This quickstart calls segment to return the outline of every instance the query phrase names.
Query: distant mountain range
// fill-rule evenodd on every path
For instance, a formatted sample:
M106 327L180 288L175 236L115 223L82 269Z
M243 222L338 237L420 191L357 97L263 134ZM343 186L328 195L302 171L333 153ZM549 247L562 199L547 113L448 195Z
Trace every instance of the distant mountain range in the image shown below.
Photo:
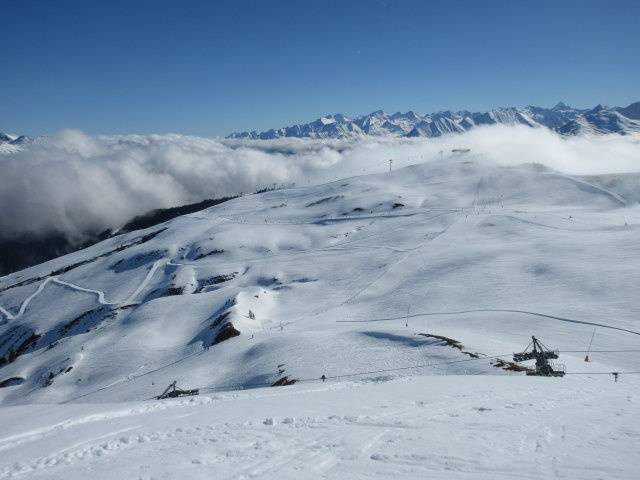
M376 137L438 137L446 134L461 133L482 125L502 124L549 128L563 135L592 135L640 133L640 102L636 102L626 107L607 107L599 105L592 109L576 109L561 102L551 108L529 106L525 108L498 108L483 113L464 110L456 112L446 111L422 115L412 111L390 114L380 110L354 118L341 114L327 115L307 124L301 124L258 132L235 132L225 138L233 139L260 139L265 140L283 138L340 139ZM33 142L34 138L26 136L15 136L0 132L0 153L15 153L23 145Z
M437 137L452 133L460 133L481 125L501 124L514 125L522 124L532 127L546 127L554 130L563 135L577 135L586 134L597 135L615 133L624 135L640 131L640 102L634 103L625 108L598 106L591 110L575 109L560 102L552 108L544 108L531 106L524 108L498 108L485 113L465 111L454 112L448 111L423 115L412 112L389 114L379 110L367 115L351 118L341 114L328 115L310 123L259 132L239 132L231 134L226 138L245 139L272 139L289 137L321 139L328 138L332 139L387 136L398 137Z

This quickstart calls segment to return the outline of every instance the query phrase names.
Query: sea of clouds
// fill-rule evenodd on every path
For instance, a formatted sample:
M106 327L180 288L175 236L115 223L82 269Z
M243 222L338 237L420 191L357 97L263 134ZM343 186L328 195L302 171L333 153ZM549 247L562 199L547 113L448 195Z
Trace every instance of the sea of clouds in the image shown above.
M273 186L290 185L305 186L356 175L389 171L389 159L393 159L393 168L447 157L453 148L470 148L477 157L507 165L539 163L564 173L582 175L612 173L640 172L640 136L562 137L547 129L535 129L523 126L490 126L475 129L466 133L430 139L303 140L294 138L266 141L211 139L170 134L163 135L91 136L77 130L65 130L47 137L41 137L17 153L0 154L0 238L13 238L26 233L37 234L60 232L79 242L89 234L119 227L134 217L154 209L178 206L206 199L246 193Z

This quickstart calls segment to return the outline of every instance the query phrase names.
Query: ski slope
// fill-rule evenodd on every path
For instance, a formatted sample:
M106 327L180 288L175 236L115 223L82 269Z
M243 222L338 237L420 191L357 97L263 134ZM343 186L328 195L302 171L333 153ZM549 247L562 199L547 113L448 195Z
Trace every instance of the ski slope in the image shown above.
M89 248L0 279L0 391L2 433L0 437L0 478L114 478L160 478L186 472L193 478L289 478L304 472L313 477L352 478L366 475L450 478L633 478L639 464L633 455L640 424L633 414L640 374L640 331L637 289L640 273L640 191L628 177L573 177L535 165L504 167L471 155L461 155L381 174L353 177L322 185L248 195L162 225L116 237ZM562 379L534 378L500 368L528 344L533 334L559 353L569 375ZM150 401L174 380L184 389L200 389L202 395L182 400ZM296 386L262 389L285 377L298 380ZM618 383L610 373L621 372Z
M2 354L23 348L16 360L2 367L3 378L23 378L22 384L0 391L3 404L70 401L79 396L88 401L141 400L153 395L148 376L163 385L179 378L187 386L256 384L276 381L282 363L291 378L315 378L422 364L461 356L449 347L424 351L429 340L415 341L420 332L445 336L461 342L467 351L489 356L519 351L534 333L546 343L562 350L585 350L595 327L594 350L630 350L638 347L636 288L639 266L637 198L580 179L531 167L505 168L469 156L409 167L387 174L356 177L324 185L246 196L145 231L132 233L1 279ZM600 369L640 369L636 358L612 353L600 356ZM223 322L231 322L241 335L210 347ZM487 361L460 369L451 366L451 373L499 373ZM585 368L580 353L563 358L571 368ZM29 335L40 335L33 345L23 343ZM43 389L52 374L57 378Z
M0 478L59 479L165 478L220 479L261 478L269 479L326 478L540 479L545 478L598 479L606 478L635 479L640 465L637 455L639 428L637 420L638 380L627 376L615 384L611 378L571 378L559 379L493 376L419 376L398 380L381 377L362 382L305 385L227 393L152 403L96 404L6 407L0 410L3 433L0 442Z

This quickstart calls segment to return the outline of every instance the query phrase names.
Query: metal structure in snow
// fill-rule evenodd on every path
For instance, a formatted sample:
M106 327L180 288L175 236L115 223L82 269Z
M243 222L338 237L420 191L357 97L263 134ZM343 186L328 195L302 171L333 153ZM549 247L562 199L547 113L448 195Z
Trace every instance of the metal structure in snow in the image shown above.
M565 375L565 366L560 364L555 365L552 360L558 358L559 354L559 350L549 350L534 336L532 336L532 341L522 353L514 353L513 358L515 362L521 362L529 360L535 360L535 371L528 371L526 375L541 376L553 376L561 377Z
M182 390L176 386L177 381L175 381L167 387L163 393L155 398L159 400L161 399L181 397L182 396L188 396L199 395L199 389L187 390Z

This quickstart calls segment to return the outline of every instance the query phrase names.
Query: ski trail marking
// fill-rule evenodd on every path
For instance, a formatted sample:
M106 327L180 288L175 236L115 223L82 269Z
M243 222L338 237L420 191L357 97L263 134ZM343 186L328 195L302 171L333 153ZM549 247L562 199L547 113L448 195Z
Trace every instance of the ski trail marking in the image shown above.
M53 281L57 277L50 277L45 280L41 282L36 291L24 300L21 305L19 311L15 314L11 314L9 311L2 307L0 307L0 311L6 316L8 320L13 320L21 317L24 313L28 305L44 288L49 282Z
M1 306L0 307L0 312L6 316L7 320L12 320L14 319L14 315L12 314L7 310Z
M110 302L106 301L104 292L99 290L90 289L60 280L58 276L49 277L40 283L36 291L24 300L20 307L19 311L15 314L13 314L3 307L0 306L0 313L4 314L8 320L14 320L23 316L29 304L36 296L40 294L47 284L53 282L81 292L90 293L97 295L99 303L105 305L115 305L129 303L133 303L135 299L148 284L156 270L164 264L170 264L165 260L158 260L153 265L142 282L126 301L122 302Z
M52 282L71 288L78 291L97 294L99 303L106 305L115 305L121 302L106 302L104 292L97 290L87 289L61 280L57 277L50 277L40 283L37 290L26 299L22 303L18 312L14 315L2 307L0 307L0 311L6 315L9 320L14 320L23 316L30 302L38 295L42 292L46 285Z
M121 303L125 303L129 304L134 302L136 298L148 284L153 276L155 272L160 266L165 265L169 263L166 259L162 259L156 261L150 269L145 278L139 286L126 301Z
M107 302L105 299L105 294L103 291L84 288L61 280L59 278L55 278L53 281L61 285L63 285L82 292L92 293L98 295L98 303L105 305L115 305L120 302Z
M28 305L45 287L49 283L57 277L49 277L39 285L38 289L30 296L26 299L21 306L16 318L23 315Z

